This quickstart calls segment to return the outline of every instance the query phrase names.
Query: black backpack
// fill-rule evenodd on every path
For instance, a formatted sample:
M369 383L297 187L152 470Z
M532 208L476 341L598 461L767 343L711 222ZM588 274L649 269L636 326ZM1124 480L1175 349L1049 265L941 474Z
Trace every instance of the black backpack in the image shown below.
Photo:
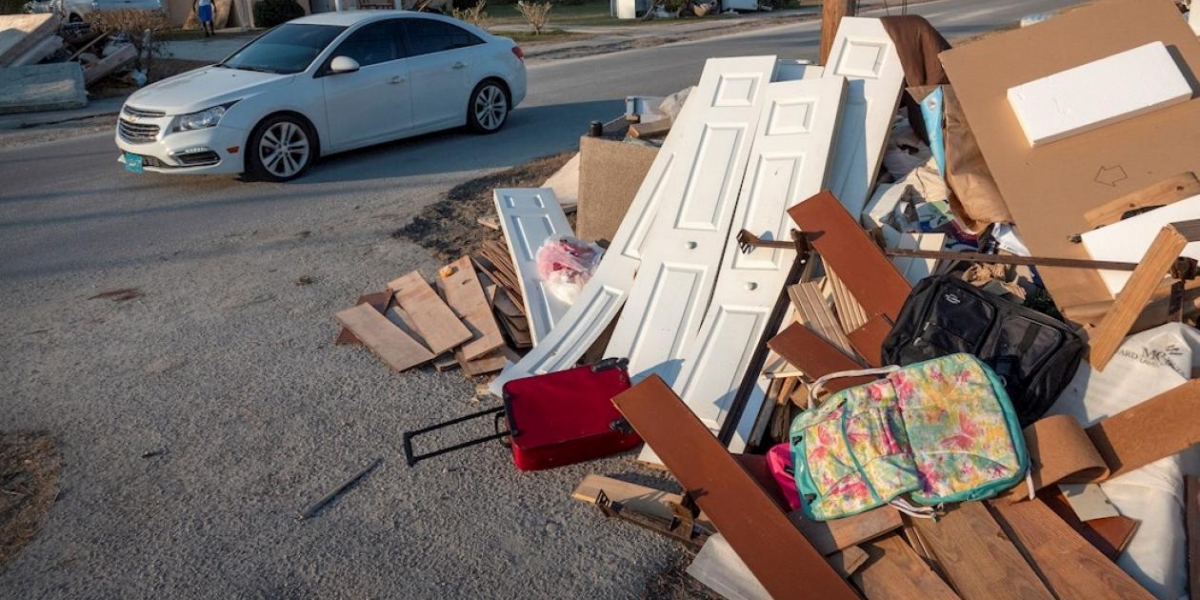
M1075 374L1083 354L1084 344L1078 334L1063 322L980 289L952 275L944 275L925 278L913 288L882 348L884 364L907 365L958 352L972 353L989 365L1001 379L1023 428L1043 416Z

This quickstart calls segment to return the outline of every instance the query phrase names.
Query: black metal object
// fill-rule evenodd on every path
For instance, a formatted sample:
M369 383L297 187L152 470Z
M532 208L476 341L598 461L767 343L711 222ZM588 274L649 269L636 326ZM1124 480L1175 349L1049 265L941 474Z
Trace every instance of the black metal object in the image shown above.
M407 465L411 467L423 460L465 448L518 434L514 424L506 418L507 414L506 406L500 406L453 419L423 428L403 433L403 446ZM454 425L483 417L493 415L496 433L473 439L451 446L418 455L413 451L412 442L413 438ZM499 424L502 419L507 421L508 431L500 431Z
M644 528L680 541L698 550L708 538L710 532L696 523L700 511L693 498L685 493L680 503L669 503L673 514L672 518L668 519L644 513L625 506L620 502L613 501L600 489L594 503L606 517L624 520Z
M377 459L307 509L296 517L296 521L302 521L313 518L325 507L353 486L360 482L363 478L377 468L382 462L381 457Z

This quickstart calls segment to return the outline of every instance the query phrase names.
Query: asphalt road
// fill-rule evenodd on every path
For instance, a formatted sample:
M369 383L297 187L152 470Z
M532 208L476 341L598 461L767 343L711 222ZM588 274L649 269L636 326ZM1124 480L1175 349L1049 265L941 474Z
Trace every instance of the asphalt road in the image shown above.
M59 436L65 460L60 496L40 535L0 573L0 598L637 598L648 579L678 557L673 544L627 524L603 521L593 510L569 499L571 488L589 471L653 480L663 477L636 465L631 455L537 474L516 473L504 449L491 445L407 469L399 445L401 431L475 410L475 386L457 373L391 373L365 350L332 346L333 313L413 268L431 276L438 265L420 248L387 235L451 186L485 172L572 147L589 120L616 115L626 94L667 94L695 82L707 57L758 54L815 59L816 24L809 23L721 38L548 64L530 69L530 95L504 132L486 139L455 131L327 159L301 181L288 184L245 184L229 178L177 178L123 173L107 134L0 151L0 429L42 429ZM952 0L915 6L953 39L1011 23L1021 16L1074 3L1069 0ZM292 517L377 457L384 465L313 520L297 524ZM142 296L125 302L88 298L114 288L138 288ZM316 283L295 285L306 274Z

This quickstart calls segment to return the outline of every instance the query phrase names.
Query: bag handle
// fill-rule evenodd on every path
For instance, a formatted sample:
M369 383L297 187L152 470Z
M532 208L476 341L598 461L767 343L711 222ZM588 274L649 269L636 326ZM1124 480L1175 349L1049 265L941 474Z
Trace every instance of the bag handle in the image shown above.
M872 375L885 375L893 373L902 369L898 366L892 365L883 367L854 370L839 371L827 374L819 378L810 386L808 396L808 408L811 410L815 405L815 400L821 389L828 381L839 378Z

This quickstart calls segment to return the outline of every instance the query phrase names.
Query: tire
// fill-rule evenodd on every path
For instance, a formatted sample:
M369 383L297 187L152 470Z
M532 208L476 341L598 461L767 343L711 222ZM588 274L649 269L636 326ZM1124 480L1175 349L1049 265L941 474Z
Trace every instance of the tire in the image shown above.
M500 130L506 122L510 109L510 101L507 91L499 81L489 79L478 84L471 94L467 112L467 119L468 125L472 131L482 134L491 134Z
M246 172L251 180L278 182L290 181L302 175L312 163L317 155L316 138L308 124L297 116L283 114L270 117L259 123L252 132L246 150Z

